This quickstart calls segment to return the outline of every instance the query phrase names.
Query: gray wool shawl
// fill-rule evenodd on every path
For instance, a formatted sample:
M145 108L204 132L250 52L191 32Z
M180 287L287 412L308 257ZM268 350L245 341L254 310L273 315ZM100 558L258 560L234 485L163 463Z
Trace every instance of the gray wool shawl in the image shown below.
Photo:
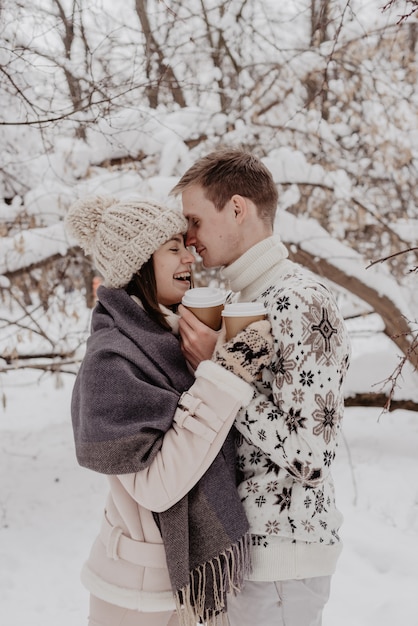
M140 306L123 290L99 287L98 302L92 315L92 330L74 387L71 406L76 455L80 465L101 473L113 475L138 472L148 467L163 444L164 435L171 427L181 394L192 386L194 379L183 357L177 337L154 322ZM187 495L165 512L153 514L161 532L166 552L168 568L181 623L195 626L196 622L211 624L219 623L226 609L226 593L238 591L249 568L248 523L235 485L235 451L234 436L232 430L218 455L206 473Z

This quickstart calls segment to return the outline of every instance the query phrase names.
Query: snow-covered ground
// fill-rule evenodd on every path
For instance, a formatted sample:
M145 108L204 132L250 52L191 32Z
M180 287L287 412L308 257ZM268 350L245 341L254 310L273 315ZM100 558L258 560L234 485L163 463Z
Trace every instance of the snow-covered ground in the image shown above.
M56 379L33 371L18 371L1 375L0 384L5 405L0 410L0 591L1 623L10 626L80 626L86 623L88 597L79 580L79 571L97 530L106 492L105 478L78 467L75 459L70 420L70 398L74 377L68 374ZM392 626L396 624L418 625L417 571L416 560L418 553L418 479L417 462L418 436L418 413L398 410L384 415L379 408L346 408L344 435L334 473L339 507L346 517L342 532L345 545L333 582L332 595L324 616L324 626ZM390 365L389 355L377 350L376 359ZM357 376L360 361L354 367Z

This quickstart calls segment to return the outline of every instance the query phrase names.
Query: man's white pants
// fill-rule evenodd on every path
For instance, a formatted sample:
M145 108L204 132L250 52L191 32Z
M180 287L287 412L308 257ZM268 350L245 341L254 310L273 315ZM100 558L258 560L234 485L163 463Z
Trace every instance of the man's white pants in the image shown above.
M228 596L228 617L230 626L322 626L322 611L329 597L331 577L327 576L297 580L290 580L274 582L260 582L246 581L244 588L237 596Z

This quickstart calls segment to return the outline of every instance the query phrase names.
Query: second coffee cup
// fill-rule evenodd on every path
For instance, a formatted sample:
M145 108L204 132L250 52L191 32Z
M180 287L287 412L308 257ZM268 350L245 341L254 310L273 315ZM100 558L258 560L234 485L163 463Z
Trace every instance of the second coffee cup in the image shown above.
M224 320L226 333L226 339L229 340L251 323L253 322L262 320L266 318L267 312L262 302L238 302L234 303L226 304L222 312L222 316Z
M221 315L224 305L226 295L221 289L209 287L199 287L188 290L182 299L182 304L187 308L201 321L212 329L217 330L221 329L222 319Z

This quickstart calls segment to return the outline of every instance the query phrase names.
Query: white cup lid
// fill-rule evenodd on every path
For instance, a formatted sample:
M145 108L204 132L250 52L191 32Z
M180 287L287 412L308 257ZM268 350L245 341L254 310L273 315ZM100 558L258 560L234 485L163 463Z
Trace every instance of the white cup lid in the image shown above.
M250 316L257 315L265 315L267 312L265 307L262 302L238 302L226 304L222 313L223 316L232 317Z
M188 290L182 298L182 303L184 306L200 308L211 306L216 306L224 304L226 295L221 289L209 287L201 287L199 288L193 288Z

